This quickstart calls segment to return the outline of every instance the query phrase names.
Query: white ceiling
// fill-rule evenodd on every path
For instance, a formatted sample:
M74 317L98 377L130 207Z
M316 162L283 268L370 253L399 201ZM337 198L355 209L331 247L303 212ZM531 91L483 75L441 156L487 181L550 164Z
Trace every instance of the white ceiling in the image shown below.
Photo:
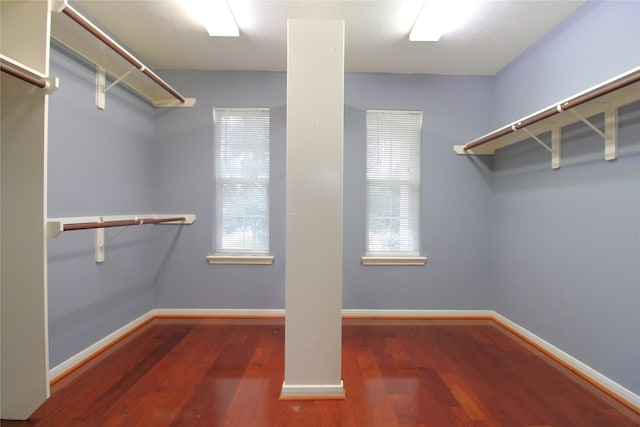
M209 37L204 28L191 20L176 1L131 0L127 1L101 0L78 0L73 2L101 27L111 33L144 62L153 69L256 70L279 71L286 70L286 19L345 19L345 71L364 72L483 75L495 74L579 7L585 0L492 0L482 3L468 25L454 33L444 35L440 42L410 42L407 36L425 0L352 0L340 1L318 0L228 0L240 29L240 38Z

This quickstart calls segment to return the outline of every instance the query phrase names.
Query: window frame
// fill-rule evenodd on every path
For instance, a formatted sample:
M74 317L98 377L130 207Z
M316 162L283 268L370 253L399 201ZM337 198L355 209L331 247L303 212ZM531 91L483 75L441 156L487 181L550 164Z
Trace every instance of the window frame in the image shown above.
M421 220L420 216L421 194L421 159L423 112L419 110L380 110L368 109L365 114L365 183L366 188L365 221L365 255L361 258L363 265L424 265L428 259L420 255ZM417 131L418 141L413 140L414 147L408 147L414 150L417 141L417 155L408 159L407 170L418 168L417 177L411 177L415 174L415 170L408 172L408 176L402 178L389 176L381 177L371 177L372 169L368 166L371 158L369 151L381 148L371 146L370 137L370 117L384 114L407 115L419 115L419 127ZM372 250L370 226L372 219L370 207L372 193L370 192L372 184L384 190L404 192L405 198L399 196L399 200L403 200L413 207L405 209L398 208L398 214L388 217L392 220L396 217L399 223L408 219L400 213L408 210L409 216L414 218L410 228L412 235L409 239L400 239L405 242L408 240L414 244L413 248L406 248L396 251L383 250L379 251ZM387 144L389 150L393 150L393 145L398 143L398 139L392 138L382 142ZM394 175L394 171L382 171L380 175ZM403 149L399 149L392 152L404 154ZM376 133L373 137L378 141L380 134ZM380 133L390 133L388 127ZM415 129L409 129L408 133L416 133Z
M271 139L270 135L271 119L270 108L266 107L213 107L214 138L213 145L214 160L213 193L214 198L213 241L214 254L206 257L208 263L213 264L270 264L274 261L270 254L271 246L270 224L271 194ZM227 114L233 114L250 113L251 111L260 112L264 114L255 120L265 119L264 115L266 111L266 135L261 136L266 138L268 162L266 176L235 176L231 177L221 176L221 151L223 147L220 140L220 125L217 118ZM234 184L250 185L254 183L258 187L266 187L266 217L261 217L266 226L266 240L267 248L263 250L256 249L255 247L247 249L228 247L223 247L223 234L225 216L222 190L224 186ZM258 150L265 147L257 147Z

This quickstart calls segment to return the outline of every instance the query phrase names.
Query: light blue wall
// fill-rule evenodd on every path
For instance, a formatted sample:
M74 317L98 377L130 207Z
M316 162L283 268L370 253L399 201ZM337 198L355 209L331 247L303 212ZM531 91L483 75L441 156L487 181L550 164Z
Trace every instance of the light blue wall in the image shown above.
M640 102L620 110L619 160L605 162L602 138L582 124L564 128L562 169L551 171L549 153L532 140L498 151L493 163L492 241L493 277L491 293L494 309L637 394L640 388ZM496 76L494 124L500 126L554 103L632 68L640 65L640 2L588 2L552 32ZM592 119L602 128L602 115Z
M171 251L158 254L158 258L163 260L163 266L157 282L157 307L181 308L284 308L284 201L285 127L286 75L282 73L254 72L201 72L178 71L162 73L163 77L186 96L197 96L196 106L188 109L158 110L155 121L156 136L153 153L153 177L157 208L162 211L196 213L197 222L183 229ZM271 250L275 258L274 264L269 266L252 265L248 266L208 265L204 257L213 253L214 244L213 229L213 110L213 106L234 107L271 107ZM170 242L174 237L170 232L163 239Z
M151 150L154 132L153 109L146 103L117 87L108 92L105 111L101 111L95 105L95 71L53 48L50 74L60 78L60 87L49 99L48 216L55 217L148 213L154 212L151 189ZM90 230L64 232L57 239L48 239L48 296L50 366L54 367L154 307L154 284L153 259L150 249L154 226L129 228L107 245L105 263L96 265L94 254L94 232ZM106 231L107 240L123 229L113 228Z
M347 74L345 81L344 261L343 308L372 309L481 309L490 305L487 292L490 270L490 255L485 246L490 236L486 223L489 212L489 184L484 175L485 167L469 158L460 158L452 150L453 145L467 142L480 132L490 118L486 103L490 99L491 79L487 77L472 77L365 74ZM365 230L365 109L417 109L423 111L422 151L421 236L422 254L429 258L425 267L381 267L361 265L360 258L364 253Z
M485 223L489 210L489 186L480 167L475 167L470 159L460 159L452 152L452 146L470 139L490 120L485 105L490 96L490 77L409 76L365 74L347 74L345 81L344 236L344 266L343 303L345 308L426 309L480 309L489 305L487 289L490 270L489 253L484 246L490 235ZM157 113L153 171L159 209L164 211L185 210L198 214L198 223L183 230L159 277L157 303L159 307L216 308L284 308L285 111L286 77L285 73L166 71L162 75L184 93L199 96L195 109L163 111ZM271 244L275 261L272 266L223 266L206 264L204 257L212 252L213 230L212 150L213 134L212 111L214 106L272 107L272 177ZM429 262L425 267L363 267L360 260L364 250L365 181L365 149L364 118L366 108L391 108L420 109L424 111L423 142L422 245Z

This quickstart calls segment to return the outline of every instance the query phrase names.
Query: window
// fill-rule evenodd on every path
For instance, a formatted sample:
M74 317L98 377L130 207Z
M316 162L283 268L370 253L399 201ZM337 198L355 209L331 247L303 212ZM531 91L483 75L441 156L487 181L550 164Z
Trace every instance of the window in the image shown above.
M420 181L420 164L422 111L368 110L366 114L366 180L367 194L366 217L366 256L363 261L368 257L419 257Z
M269 253L269 191L270 157L269 125L270 117L268 108L214 108L215 139L215 199L216 203L215 218L215 247L216 255L236 255L241 256L264 255ZM216 257L208 257L210 262Z

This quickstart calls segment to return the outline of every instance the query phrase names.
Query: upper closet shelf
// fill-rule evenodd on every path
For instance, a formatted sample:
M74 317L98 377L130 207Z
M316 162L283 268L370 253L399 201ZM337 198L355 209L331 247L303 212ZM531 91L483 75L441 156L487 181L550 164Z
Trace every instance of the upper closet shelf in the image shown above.
M582 121L602 137L604 142L606 160L616 159L617 153L617 136L618 108L631 103L640 99L640 66L567 99L501 128L466 144L454 146L454 150L457 154L468 155L487 155L494 154L496 150L531 138L535 140L552 154L552 168L559 168L560 162L561 128L570 124ZM599 113L604 113L605 121L605 127L604 132L587 119ZM551 146L540 139L539 135L551 131Z
M72 7L64 0L54 0L51 16L51 33L52 37L97 65L97 85L96 102L99 108L104 108L104 94L116 84L120 82L124 82L145 97L150 100L154 107L192 107L195 103L195 98L185 98L148 68L140 61ZM115 81L110 85L106 87L105 70L115 77Z

